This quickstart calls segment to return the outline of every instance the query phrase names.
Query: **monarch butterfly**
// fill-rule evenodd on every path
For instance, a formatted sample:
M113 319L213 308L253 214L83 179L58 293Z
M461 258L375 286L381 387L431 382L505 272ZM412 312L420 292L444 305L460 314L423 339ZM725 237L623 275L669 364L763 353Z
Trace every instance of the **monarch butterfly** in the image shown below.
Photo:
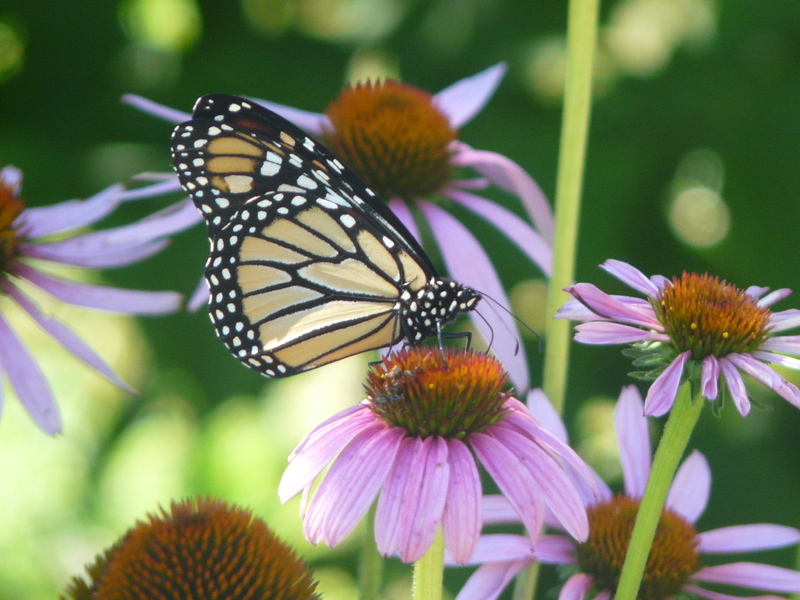
M268 377L286 377L365 351L393 345L404 339L414 345L441 333L441 327L463 312L473 310L482 296L474 290L439 277L429 258L403 224L361 179L320 144L285 119L247 99L223 94L201 96L194 106L192 119L177 126L171 138L173 165L181 183L207 221L211 250L204 272L210 290L209 313L218 336L242 363Z

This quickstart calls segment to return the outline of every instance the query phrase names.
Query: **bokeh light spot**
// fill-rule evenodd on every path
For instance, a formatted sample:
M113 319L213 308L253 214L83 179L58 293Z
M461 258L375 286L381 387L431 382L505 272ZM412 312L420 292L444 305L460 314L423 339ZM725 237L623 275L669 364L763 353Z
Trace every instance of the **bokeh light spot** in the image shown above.
M22 38L16 30L7 22L0 21L0 83L16 75L21 69L24 60L25 46Z
M202 28L201 12L194 0L129 0L120 6L120 17L124 30L132 41L167 52L181 53L192 47L200 39Z

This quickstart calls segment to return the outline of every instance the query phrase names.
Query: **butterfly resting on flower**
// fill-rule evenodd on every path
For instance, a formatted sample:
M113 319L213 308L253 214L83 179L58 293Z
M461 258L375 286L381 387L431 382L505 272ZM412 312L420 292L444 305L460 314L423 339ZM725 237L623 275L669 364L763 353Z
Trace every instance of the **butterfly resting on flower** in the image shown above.
M204 272L210 290L209 311L218 336L242 363L272 378L292 375L362 352L400 343L418 344L435 335L441 340L443 325L475 307L482 296L477 291L440 277L422 248L392 211L351 171L318 142L281 117L251 101L231 95L213 94L199 98L190 120L177 126L172 136L173 165L181 182L207 221L211 252Z

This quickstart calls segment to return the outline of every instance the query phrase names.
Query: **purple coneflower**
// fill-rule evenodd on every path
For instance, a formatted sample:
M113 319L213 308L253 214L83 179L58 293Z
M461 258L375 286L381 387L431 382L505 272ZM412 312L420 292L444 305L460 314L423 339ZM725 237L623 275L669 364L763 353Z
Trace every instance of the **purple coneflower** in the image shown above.
M559 600L581 600L593 592L595 600L610 600L614 595L639 505L650 470L651 451L647 419L643 414L643 403L635 386L623 389L616 410L615 422L626 493L616 495L596 476L598 498L586 502L590 530L588 540L577 542L567 536L555 534L541 536L535 549L531 551L528 538L502 534L482 536L470 563L480 565L455 600L493 600L522 568L533 561L568 566L571 574L560 591ZM791 527L769 524L739 525L698 533L693 525L705 510L710 493L711 475L707 460L695 450L681 465L672 484L653 544L638 597L648 600L666 600L685 593L713 600L740 600L736 597L704 589L700 584L722 584L782 593L800 592L800 572L758 563L740 562L703 567L702 555L740 553L783 547L800 543L800 531ZM531 410L544 426L551 427L556 435L566 435L555 412L541 392L531 392ZM487 497L484 502L484 521L494 523L519 522L505 500L498 497ZM549 518L546 525L560 529L558 522ZM771 596L758 596L763 600Z
M20 285L22 281L32 284L58 299L71 304L129 314L162 314L179 310L182 296L175 292L154 292L130 290L81 283L56 276L41 270L39 261L90 268L115 268L138 262L160 251L168 242L166 236L186 228L194 219L192 204L185 202L130 225L95 232L75 233L80 229L95 223L109 214L127 197L121 185L113 186L85 200L70 200L50 206L27 208L20 195L22 171L7 165L0 172L0 289L62 346L121 388L131 390L94 351L63 323L43 313ZM0 374L5 373L18 398L40 428L51 435L60 432L62 425L60 414L51 391L40 368L5 318L0 312Z
M740 413L745 417L751 408L741 371L753 377L799 408L800 390L765 363L772 363L800 370L800 360L784 354L800 354L800 336L774 336L775 333L800 326L800 311L793 309L773 313L768 307L789 295L792 290L782 289L769 293L769 288L753 286L742 290L716 277L686 273L671 280L659 275L648 278L632 266L620 261L608 260L601 267L631 287L646 295L647 299L608 295L590 283L579 283L565 289L576 298L568 302L558 311L556 317L584 322L576 327L575 340L587 344L636 344L637 364L651 370L644 377L651 379L657 375L648 392L645 402L645 415L659 416L668 413L674 402L682 378L699 379L701 395L713 402L725 388Z
M358 406L339 413L312 431L292 454L278 490L282 503L302 492L306 538L316 545L320 540L333 547L346 537L378 496L375 518L375 538L381 555L398 555L406 562L415 562L427 551L441 523L446 548L458 563L470 559L481 530L481 484L476 457L494 480L518 517L532 533L540 531L546 504L566 530L579 539L585 539L587 532L586 516L580 496L565 472L561 461L585 477L591 476L583 462L570 448L538 425L524 405L503 390L508 379L497 359L478 352L418 347L393 353L372 370L366 383L367 399ZM312 484L331 461L330 467L309 502Z
M488 256L478 241L461 222L431 198L442 197L469 210L495 227L512 241L548 277L551 269L553 221L551 210L540 188L518 164L497 153L474 149L457 138L457 130L475 116L493 95L506 69L505 64L498 64L480 73L457 82L435 95L402 83L390 81L364 84L346 89L329 105L324 114L313 113L261 100L257 101L324 141L341 159L358 173L390 206L414 235L420 237L408 203L415 205L428 223L449 273L454 279L486 294L508 309L509 304L502 284ZM527 389L529 380L526 359L513 336L492 336L492 332L517 331L516 324L504 311L487 310L474 322L487 336L494 338L493 349L505 364L517 389ZM519 197L535 228L509 210L476 194L491 184ZM125 101L151 114L176 123L190 119L189 115L130 94ZM196 308L207 300L207 290L203 281L188 305ZM456 176L463 168L470 168L481 176L477 178Z

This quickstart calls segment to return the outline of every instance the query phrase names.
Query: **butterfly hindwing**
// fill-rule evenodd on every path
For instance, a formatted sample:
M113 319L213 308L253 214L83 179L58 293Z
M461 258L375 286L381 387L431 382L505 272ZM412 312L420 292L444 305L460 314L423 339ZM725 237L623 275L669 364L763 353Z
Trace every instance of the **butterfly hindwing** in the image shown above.
M306 193L273 192L249 199L232 217L224 233L215 242L205 270L210 289L210 313L219 337L242 362L268 376L287 376L358 353L396 343L404 336L397 301L406 289L410 293L420 291L428 282L427 274L403 248L395 244L369 221L324 198Z

